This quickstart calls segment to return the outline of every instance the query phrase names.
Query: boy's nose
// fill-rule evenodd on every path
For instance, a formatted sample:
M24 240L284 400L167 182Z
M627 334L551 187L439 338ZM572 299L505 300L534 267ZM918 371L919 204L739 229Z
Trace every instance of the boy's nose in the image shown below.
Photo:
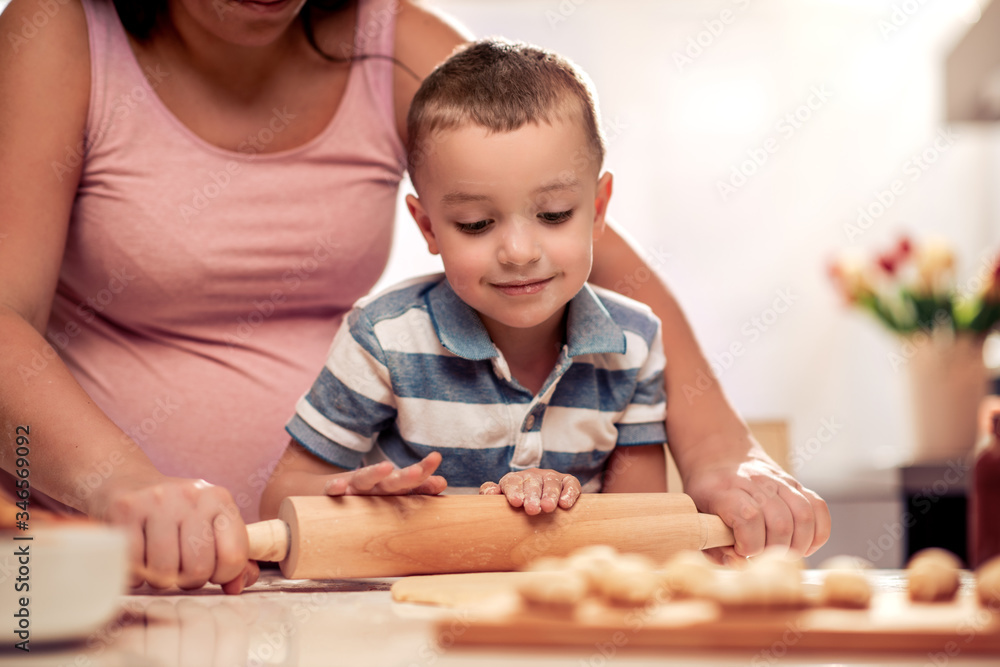
M498 259L502 264L523 265L533 263L540 258L541 252L539 243L529 226L515 221L514 225L509 225L502 236L501 244L498 250Z

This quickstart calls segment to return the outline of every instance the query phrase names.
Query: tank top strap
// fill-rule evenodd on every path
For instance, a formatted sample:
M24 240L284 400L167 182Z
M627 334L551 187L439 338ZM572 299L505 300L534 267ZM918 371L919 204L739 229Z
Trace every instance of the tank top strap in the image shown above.
M359 0L357 24L355 28L353 44L349 50L353 56L358 57L366 65L363 69L368 82L370 91L385 122L393 129L393 134L398 136L395 130L396 124L394 83L396 71L401 66L394 60L395 44L396 18L401 10L400 0ZM405 164L405 151L400 141L396 151Z

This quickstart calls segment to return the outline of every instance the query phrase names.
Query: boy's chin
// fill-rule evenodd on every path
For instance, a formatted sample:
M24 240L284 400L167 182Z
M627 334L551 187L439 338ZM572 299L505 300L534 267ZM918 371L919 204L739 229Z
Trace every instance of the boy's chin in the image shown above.
M495 318L487 314L494 322L510 329L529 330L545 326L552 321L553 316L557 315L557 312L541 313L527 316L523 313L511 314L501 314L499 312ZM558 314L561 316L563 310L559 309Z

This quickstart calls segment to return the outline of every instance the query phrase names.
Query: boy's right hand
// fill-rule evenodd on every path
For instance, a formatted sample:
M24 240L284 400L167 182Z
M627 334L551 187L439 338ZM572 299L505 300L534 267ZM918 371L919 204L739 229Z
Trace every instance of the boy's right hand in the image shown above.
M134 587L145 582L155 588L198 588L209 582L220 584L227 594L237 594L257 580L260 571L255 562L248 560L248 539L241 513L228 490L201 480L164 477L140 481L133 480L108 489L91 508L90 515L102 521L124 528L129 537L130 553L130 584Z
M441 453L433 452L420 461L402 469L396 469L391 462L385 461L355 470L330 475L323 491L330 496L361 495L397 495L414 494L437 495L444 491L447 486L446 480L441 476L433 474L442 461Z

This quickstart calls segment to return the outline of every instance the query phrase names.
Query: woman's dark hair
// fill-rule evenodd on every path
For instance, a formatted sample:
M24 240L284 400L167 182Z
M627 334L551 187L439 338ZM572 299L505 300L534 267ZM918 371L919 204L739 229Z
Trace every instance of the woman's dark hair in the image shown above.
M136 39L142 41L148 39L167 11L169 0L112 0L125 30ZM341 57L324 52L316 42L313 24L315 14L338 12L355 0L308 0L300 13L300 20L307 40L314 50L325 59L334 62L350 62L355 60L371 58L384 58L390 60L419 81L420 77L404 64L388 54L373 54L355 53Z

